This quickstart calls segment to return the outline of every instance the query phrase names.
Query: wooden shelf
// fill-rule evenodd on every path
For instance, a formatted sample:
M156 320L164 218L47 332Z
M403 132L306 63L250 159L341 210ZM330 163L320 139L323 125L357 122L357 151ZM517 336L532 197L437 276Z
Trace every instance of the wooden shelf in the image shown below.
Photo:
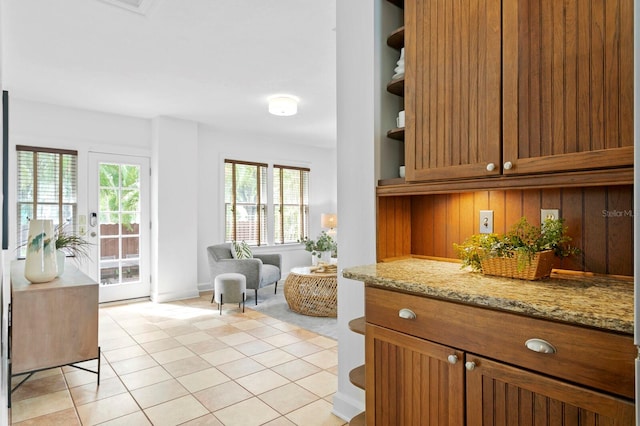
M387 133L387 137L397 140L402 141L404 141L405 135L405 128L396 128L389 130Z
M365 365L360 366L353 369L349 372L349 379L352 384L357 387L364 390L365 388Z
M403 77L390 81L387 85L387 91L390 93L403 97L404 95L404 77Z
M366 423L365 416L365 412L362 412L350 420L349 425L350 426L364 426Z
M365 333L365 323L366 325L365 317L359 317L361 318L356 318L350 321L348 324L350 330L358 334L364 335Z
M377 196L420 195L444 193L492 190L527 189L560 188L566 187L626 185L633 184L633 168L623 168L625 169L596 170L535 175L513 176L504 176L470 179L408 183L403 179L386 179L378 181Z
M387 39L387 45L395 49L399 50L404 47L404 42L405 28L406 27L402 26L390 34Z

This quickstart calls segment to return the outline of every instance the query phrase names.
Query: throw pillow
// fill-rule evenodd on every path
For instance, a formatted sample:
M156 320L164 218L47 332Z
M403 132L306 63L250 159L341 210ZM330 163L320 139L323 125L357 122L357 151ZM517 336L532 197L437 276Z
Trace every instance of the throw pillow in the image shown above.
M239 242L233 241L233 249L232 254L234 258L239 259L245 259L253 257L251 249L249 245L245 241Z

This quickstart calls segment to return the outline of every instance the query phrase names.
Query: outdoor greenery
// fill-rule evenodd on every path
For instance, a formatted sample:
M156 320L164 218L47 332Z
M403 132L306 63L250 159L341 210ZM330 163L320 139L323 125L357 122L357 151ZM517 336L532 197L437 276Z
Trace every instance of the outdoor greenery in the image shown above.
M322 252L331 251L332 253L332 257L337 257L337 243L331 236L326 233L326 231L322 231L317 240L313 240L306 237L299 241L305 245L305 250L311 252L311 254L320 258Z
M536 253L547 250L552 250L556 256L561 258L577 254L581 251L570 245L571 238L566 234L567 228L564 224L563 219L546 219L540 227L531 224L523 216L506 234L476 234L469 237L461 244L454 244L454 248L464 267L468 266L477 271L481 270L481 262L485 259L497 257L516 257L519 269L523 269L529 264Z
M109 164L100 164L99 172L100 186L100 212L104 212L99 222L103 224L116 223L120 223L125 226L132 227L132 223L137 223L138 219L140 188L139 189L140 169L137 165L129 165ZM119 218L117 212L123 212Z

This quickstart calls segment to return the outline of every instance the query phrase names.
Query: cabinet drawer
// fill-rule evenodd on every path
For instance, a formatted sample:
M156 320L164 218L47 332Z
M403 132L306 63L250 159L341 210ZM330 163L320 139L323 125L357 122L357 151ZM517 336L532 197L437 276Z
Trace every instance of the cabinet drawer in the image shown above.
M478 307L380 289L367 285L365 293L365 316L367 322L494 359L629 398L634 398L634 360L637 352L631 335L623 335ZM527 348L524 343L531 338L543 339L554 346L556 353L538 353ZM399 316L400 309L409 309L416 314L414 319L404 319Z

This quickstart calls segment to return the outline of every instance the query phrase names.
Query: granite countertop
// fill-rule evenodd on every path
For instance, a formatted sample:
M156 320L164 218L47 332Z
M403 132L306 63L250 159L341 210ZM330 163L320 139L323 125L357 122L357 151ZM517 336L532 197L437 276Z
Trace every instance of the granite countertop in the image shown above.
M459 263L411 258L384 263L346 268L342 272L343 277L365 282L370 285L459 302L524 314L540 318L560 321L630 334L634 331L633 282L606 276L586 276L575 274L553 273L549 280L530 281L483 275L461 267Z

